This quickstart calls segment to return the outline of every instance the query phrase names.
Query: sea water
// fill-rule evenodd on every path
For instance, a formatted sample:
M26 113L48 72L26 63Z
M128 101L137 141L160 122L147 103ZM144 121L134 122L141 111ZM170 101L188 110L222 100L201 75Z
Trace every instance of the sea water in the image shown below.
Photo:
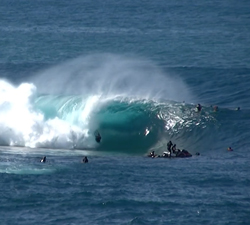
M1 224L188 224L250 224L250 219L249 132L250 106L249 102L250 68L249 60L250 54L250 3L246 1L237 2L233 0L223 2L214 0L197 2L189 1L98 1L17 1L2 0L0 10L0 146L1 207L0 212ZM160 155L165 151L169 140L176 144L178 149L187 149L194 157L188 158L151 158L146 156L151 150ZM100 133L102 138L100 144L95 141L96 132ZM195 107L199 102L202 106L201 112L197 112ZM81 163L84 156L88 156L89 164ZM46 163L39 162L43 156L47 157ZM226 151L231 146L234 151Z

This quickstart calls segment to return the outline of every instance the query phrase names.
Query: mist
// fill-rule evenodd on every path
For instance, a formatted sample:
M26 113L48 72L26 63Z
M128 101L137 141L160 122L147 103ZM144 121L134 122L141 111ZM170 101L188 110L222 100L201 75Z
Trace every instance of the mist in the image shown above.
M107 97L119 96L128 97L134 97L148 99L148 98L157 99L164 99L178 101L191 101L193 98L187 86L177 75L171 76L163 72L160 67L150 60L132 56L124 56L112 54L92 54L94 55L83 56L60 64L40 72L32 77L32 83L34 83L40 94L71 95L99 95Z

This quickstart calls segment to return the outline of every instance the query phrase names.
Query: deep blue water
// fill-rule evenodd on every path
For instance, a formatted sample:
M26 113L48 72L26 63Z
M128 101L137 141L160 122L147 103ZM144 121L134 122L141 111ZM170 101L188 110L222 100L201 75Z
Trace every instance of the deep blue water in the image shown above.
M2 0L0 10L0 143L1 208L0 213L2 224L194 224L250 224L249 158L250 80L250 1L177 1L82 1L48 1L44 0L30 1L18 1ZM169 159L144 157L150 151L154 150L161 155L170 139L178 148L190 150L194 157L185 159ZM96 143L94 135L97 129L102 135L101 143ZM202 106L202 111L197 113L194 106L199 102ZM81 164L84 155L89 157L89 164ZM39 161L45 154L48 161L42 165ZM232 152L226 151L229 146L233 148ZM212 109L217 104L218 112Z

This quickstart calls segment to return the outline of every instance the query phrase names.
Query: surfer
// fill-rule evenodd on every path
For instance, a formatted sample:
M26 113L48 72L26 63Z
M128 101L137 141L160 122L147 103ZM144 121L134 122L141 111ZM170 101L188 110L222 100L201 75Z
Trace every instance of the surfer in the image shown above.
M82 161L82 163L88 163L88 159L87 156L85 156Z
M174 144L171 149L174 154L175 154L176 150L176 144ZM170 151L170 153L171 153L171 152Z
M97 143L100 143L101 142L101 138L102 138L99 132L97 130L95 133L95 139Z
M197 111L200 112L202 108L203 107L199 104L197 104L196 107Z
M167 148L169 152L171 152L171 148L173 144L171 141L171 139L167 144Z
M45 163L46 161L46 156L45 156L39 161Z
M148 135L150 131L149 130L147 126L144 133L144 136L147 136Z

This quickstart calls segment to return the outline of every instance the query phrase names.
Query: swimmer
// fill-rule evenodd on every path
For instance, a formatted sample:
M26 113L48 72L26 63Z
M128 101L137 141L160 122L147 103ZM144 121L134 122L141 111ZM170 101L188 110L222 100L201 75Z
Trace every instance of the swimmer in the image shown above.
M233 151L234 150L230 147L229 146L227 150L229 151Z
M82 163L88 163L88 158L85 156L82 161Z

